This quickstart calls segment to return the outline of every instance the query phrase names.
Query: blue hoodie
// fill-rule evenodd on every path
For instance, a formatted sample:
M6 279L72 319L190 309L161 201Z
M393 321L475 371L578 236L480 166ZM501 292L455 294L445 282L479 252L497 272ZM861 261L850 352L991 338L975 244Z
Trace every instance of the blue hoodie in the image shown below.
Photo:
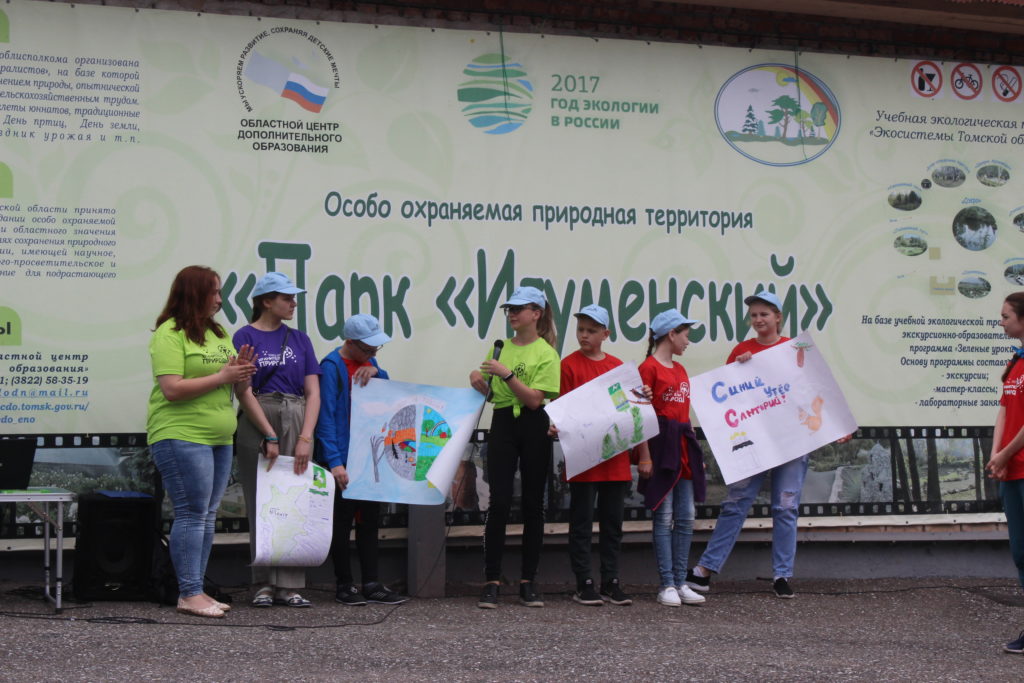
M320 363L322 371L320 378L320 410L315 433L316 439L315 460L329 469L341 465L347 467L349 444L351 407L351 399L350 382L346 365L338 347L326 356ZM375 358L371 358L370 362L378 371L376 378L389 379L387 372L380 368Z

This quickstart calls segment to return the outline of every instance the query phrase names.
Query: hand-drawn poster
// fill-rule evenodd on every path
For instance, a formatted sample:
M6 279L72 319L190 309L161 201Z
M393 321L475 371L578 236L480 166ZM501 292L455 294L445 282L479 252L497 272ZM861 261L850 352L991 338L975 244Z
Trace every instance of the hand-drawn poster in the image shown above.
M735 362L690 379L692 404L727 485L794 459L855 431L857 424L825 360L807 331L785 343L757 354L745 363Z
M350 482L345 492L346 498L387 502L429 505L444 502L454 474L480 416L484 400L480 393L470 388L452 388L377 379L371 379L365 387L353 386L348 466Z
M641 391L643 384L635 364L630 362L617 367L551 402L545 409L552 422L557 426L566 466L566 477L571 478L658 434L657 418L652 406Z
M270 471L266 471L266 460L262 459L257 471L256 500L256 551L253 565L308 566L319 566L325 561L331 545L335 483L329 471L312 463L302 475L294 474L294 457L279 455Z

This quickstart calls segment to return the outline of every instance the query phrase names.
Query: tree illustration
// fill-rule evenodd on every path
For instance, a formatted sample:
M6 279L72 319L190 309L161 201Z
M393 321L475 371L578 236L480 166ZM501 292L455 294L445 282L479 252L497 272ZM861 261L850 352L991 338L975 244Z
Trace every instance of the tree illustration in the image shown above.
M790 120L799 112L799 106L796 100L786 94L775 99L772 103L777 108L765 111L769 116L769 123L782 123L782 137L786 138Z
M744 123L741 132L745 134L755 134L757 131L757 120L753 110L752 105L748 105Z
M826 105L822 102L816 102L811 108L810 115L814 125L815 126L820 129L824 127L828 112ZM819 137L824 137L823 131L819 133Z
M794 121L798 124L799 128L798 134L801 136L813 137L813 123L809 113L803 110L799 110L794 116Z

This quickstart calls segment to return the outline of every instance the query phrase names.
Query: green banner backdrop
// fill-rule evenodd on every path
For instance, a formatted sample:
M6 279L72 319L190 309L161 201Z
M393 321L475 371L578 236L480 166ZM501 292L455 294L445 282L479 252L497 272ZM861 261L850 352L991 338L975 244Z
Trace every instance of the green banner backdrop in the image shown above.
M1013 159L1024 141L1021 72L1010 66L866 58L551 36L335 24L17 1L3 6L6 41L0 47L0 430L7 433L120 433L144 431L145 399L152 383L146 342L175 272L192 262L213 266L223 277L224 322L231 331L245 322L253 282L268 269L283 270L305 287L296 320L323 354L336 346L343 319L356 312L375 313L395 339L380 355L394 377L413 382L459 386L505 328L499 305L519 283L542 285L555 308L563 353L575 349L571 313L595 300L613 312L611 352L629 360L643 357L649 317L670 305L702 321L683 360L692 375L722 364L731 346L748 335L742 299L765 285L784 300L787 334L811 329L862 425L984 425L993 422L999 374L1010 350L996 323L1003 296L1024 284L1024 194Z

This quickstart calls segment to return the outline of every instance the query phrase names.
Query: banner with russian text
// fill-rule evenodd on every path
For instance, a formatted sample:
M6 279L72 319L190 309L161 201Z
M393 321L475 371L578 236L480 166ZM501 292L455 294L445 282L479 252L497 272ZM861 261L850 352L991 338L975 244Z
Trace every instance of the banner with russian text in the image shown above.
M511 334L498 306L521 283L542 287L552 305L562 354L574 350L572 313L594 301L611 311L609 351L624 359L642 360L651 316L670 306L697 320L685 362L693 375L716 367L735 343L749 336L743 297L768 286L783 300L786 335L811 330L861 420L868 425L991 425L1008 344L995 324L1003 297L1024 285L1024 197L1021 168L1021 69L1007 65L884 59L565 36L367 25L13 0L0 6L5 31L0 43L0 430L8 433L93 434L143 432L152 381L146 345L175 273L193 262L210 265L222 275L223 323L231 333L249 320L253 285L266 270L282 270L302 287L294 322L323 354L336 346L344 319L358 312L375 314L396 342L386 352L395 375L430 385L461 386L495 339Z

